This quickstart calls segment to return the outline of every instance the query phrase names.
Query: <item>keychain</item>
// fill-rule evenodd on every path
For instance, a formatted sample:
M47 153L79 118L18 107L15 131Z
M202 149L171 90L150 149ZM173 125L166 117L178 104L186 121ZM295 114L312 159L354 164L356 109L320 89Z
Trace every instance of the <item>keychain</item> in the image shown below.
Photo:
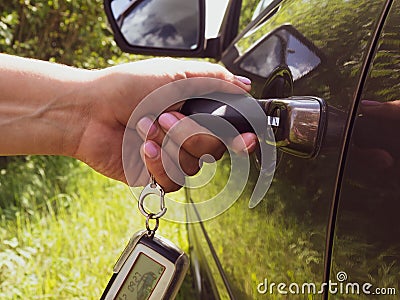
M156 182L153 175L151 177L151 183L144 188L140 195L138 204L140 212L146 217L146 230L140 231L133 235L114 267L113 274L101 298L106 300L110 299L125 300L147 300L174 299L183 281L189 266L189 261L187 255L175 245L168 240L159 236L154 235L159 226L159 219L166 213L166 209L164 199L164 190ZM145 198L150 195L155 195L160 197L160 211L157 213L150 213L146 211L144 204ZM151 220L155 222L154 228L151 228L150 223Z

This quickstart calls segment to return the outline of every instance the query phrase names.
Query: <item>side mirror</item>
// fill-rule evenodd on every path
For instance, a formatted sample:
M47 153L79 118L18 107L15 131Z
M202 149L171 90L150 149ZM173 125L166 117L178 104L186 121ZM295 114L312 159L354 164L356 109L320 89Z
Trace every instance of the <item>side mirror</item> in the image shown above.
M131 53L144 54L174 56L199 57L205 56L205 0L105 0L104 5L107 17L114 33L115 39L118 45L123 51Z

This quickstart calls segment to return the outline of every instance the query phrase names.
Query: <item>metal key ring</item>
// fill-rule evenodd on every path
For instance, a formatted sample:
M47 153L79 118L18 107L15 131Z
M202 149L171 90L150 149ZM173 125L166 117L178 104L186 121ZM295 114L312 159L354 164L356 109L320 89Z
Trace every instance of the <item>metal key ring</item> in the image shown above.
M141 213L147 218L152 219L156 219L160 218L165 214L167 209L165 206L165 202L164 197L165 193L161 186L156 183L154 178L152 175L151 179L151 183L146 186L141 193L139 197L139 199L138 206ZM144 203L145 198L150 195L156 195L160 197L160 211L157 213L151 213L145 210Z
M153 237L159 226L159 218L153 218L153 215L155 214L149 214L146 218L146 224L147 234L149 237ZM149 221L150 219L154 219L156 223L155 224L154 228L152 230L150 227Z

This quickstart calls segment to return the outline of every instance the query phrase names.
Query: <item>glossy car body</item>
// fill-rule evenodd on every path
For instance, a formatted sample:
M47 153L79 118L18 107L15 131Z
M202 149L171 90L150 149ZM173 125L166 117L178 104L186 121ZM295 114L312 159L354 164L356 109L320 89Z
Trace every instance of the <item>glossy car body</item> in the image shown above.
M387 294L384 299L398 299L400 277L400 228L399 224L400 198L400 144L397 131L400 126L400 0L250 0L246 1L231 1L219 41L221 52L211 56L218 58L231 72L252 78L252 96L257 99L294 96L311 96L323 99L327 106L327 117L321 147L313 158L306 158L279 150L274 180L263 200L255 208L249 209L248 201L259 171L255 163L242 196L224 213L210 220L188 224L192 274L199 299L375 299L380 294ZM202 189L187 190L188 202L198 202L217 194L229 178L229 158L219 162L215 179ZM190 221L202 220L196 211L190 211Z
M399 293L400 265L399 213L400 209L400 143L397 132L400 122L400 1L289 1L270 1L255 20L251 21L222 55L221 61L234 73L250 77L254 83L252 93L255 98L263 98L292 95L310 95L323 98L328 105L328 120L323 144L317 157L310 160L279 152L279 161L273 182L263 201L254 209L248 209L248 197L255 180L249 180L248 190L228 211L212 220L189 226L193 275L201 299L319 299L374 298L379 293ZM257 76L245 71L246 66L239 64L247 59L242 59L262 37L286 24L290 24L324 54L321 64L309 73L293 82L293 91L283 85L272 88L268 85L270 75ZM191 193L192 201L196 202L218 190L225 172L203 190ZM359 283L360 290L351 291L351 285L341 293L333 287L322 289L322 283L330 280L334 283ZM304 283L315 283L315 292L306 285L303 293L301 289ZM372 285L365 293L360 289L366 282ZM279 283L286 284L281 293L276 289ZM297 283L301 290L297 292L294 284L289 292L290 283ZM381 296L387 299L398 299L394 296ZM339 276L347 274L347 281ZM254 5L254 0L243 5ZM269 57L266 50L264 60ZM270 283L276 283L271 290Z

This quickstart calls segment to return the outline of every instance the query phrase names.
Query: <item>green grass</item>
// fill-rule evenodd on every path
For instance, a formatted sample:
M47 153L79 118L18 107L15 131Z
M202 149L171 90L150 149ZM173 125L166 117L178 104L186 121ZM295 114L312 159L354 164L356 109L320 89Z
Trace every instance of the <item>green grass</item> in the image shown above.
M138 230L144 229L144 217L138 212L137 203L127 186L99 175L82 164L62 159L56 163L66 174L48 172L38 172L37 165L47 159L36 158L26 162L11 163L1 174L0 195L2 203L0 225L0 299L98 299L112 274L113 266L132 234ZM188 248L185 226L169 222L161 222L159 232L184 249ZM187 300L191 292L190 282L186 282L179 298ZM183 197L183 193L178 193L176 197ZM55 161L49 158L48 165Z

